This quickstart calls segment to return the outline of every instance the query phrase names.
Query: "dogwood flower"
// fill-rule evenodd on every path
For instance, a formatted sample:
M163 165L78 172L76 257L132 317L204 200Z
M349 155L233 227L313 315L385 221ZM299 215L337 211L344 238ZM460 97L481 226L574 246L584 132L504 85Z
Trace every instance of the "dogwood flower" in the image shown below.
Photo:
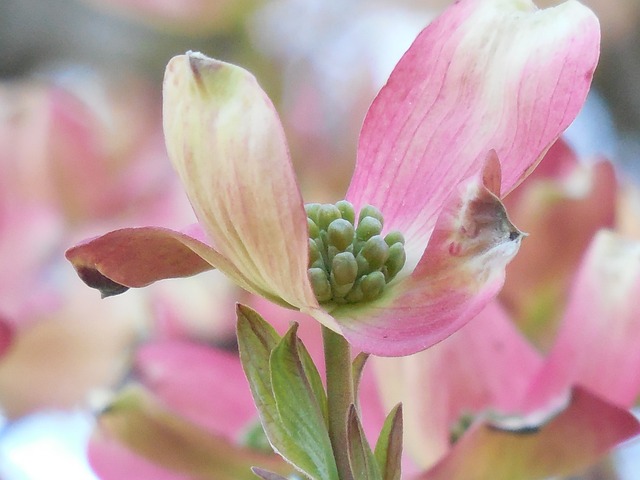
M164 126L167 148L200 223L184 232L151 227L118 230L71 248L66 254L83 280L108 296L164 278L192 275L216 267L244 288L281 305L298 309L345 336L356 348L379 355L406 355L426 348L450 335L472 318L500 291L507 262L516 254L522 235L509 221L499 197L520 182L579 111L587 93L598 56L599 32L596 16L573 0L542 11L526 0L464 0L456 3L422 32L398 64L367 113L359 141L356 168L344 201L331 205L303 205L290 160L284 134L274 106L252 76L244 69L191 52L171 59L164 81Z

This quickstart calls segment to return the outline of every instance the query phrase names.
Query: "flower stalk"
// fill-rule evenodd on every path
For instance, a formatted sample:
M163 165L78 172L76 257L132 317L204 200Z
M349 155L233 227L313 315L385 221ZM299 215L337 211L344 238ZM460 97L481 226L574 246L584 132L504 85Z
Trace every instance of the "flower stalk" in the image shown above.
M351 348L345 338L328 328L322 327L326 372L329 430L329 435L339 474L340 480L353 480L348 455L347 419L350 406L355 403L354 396L351 356Z

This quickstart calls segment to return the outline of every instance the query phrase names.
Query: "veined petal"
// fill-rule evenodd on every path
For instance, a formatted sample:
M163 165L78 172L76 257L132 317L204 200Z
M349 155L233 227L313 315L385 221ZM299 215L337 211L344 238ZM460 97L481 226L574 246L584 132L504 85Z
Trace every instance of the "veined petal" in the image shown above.
M534 406L543 404L554 397L560 395L572 385L582 385L614 404L631 407L640 392L640 347L640 314L637 308L637 303L640 296L640 242L623 238L609 231L602 231L594 239L575 280L563 321L557 339L544 366L541 370L526 397L527 403Z
M502 191L508 192L514 187L578 113L586 96L599 53L599 25L593 13L576 1L570 0L554 8L538 10L530 0L462 0L454 4L422 32L395 68L388 82L375 99L366 117L360 139L356 168L347 196L357 209L365 203L376 205L385 216L386 228L402 230L409 245L416 242L423 250L447 197L460 181L479 171L489 150L494 149L503 163Z
M129 288L146 286L160 279L191 276L217 267L230 277L239 285L247 290L264 296L276 302L282 302L279 298L272 297L240 272L223 256L204 242L204 237L193 227L187 234L160 227L141 227L117 230L84 242L67 250L66 257L73 265L81 279L88 285L101 291L103 297L122 293Z
M503 284L505 266L517 252L523 235L509 220L503 205L484 183L492 187L499 166L491 156L485 170L462 183L448 201L439 218L425 252L411 275L389 286L380 299L363 307L341 306L331 312L341 326L344 336L356 347L379 356L396 356L407 355L426 349L452 334L479 313L495 296Z
M168 407L182 417L217 435L221 435L231 441L238 440L252 422L257 421L258 415L238 356L230 353L193 342L179 341L154 342L143 346L136 352L135 371L138 379Z
M491 302L479 315L449 338L418 354L399 358L374 358L370 359L379 379L379 389L387 407L403 402L405 449L416 464L423 468L429 468L449 450L453 427L461 421L465 415L477 415L488 409L509 411L514 408L542 363L542 358L515 328L503 310L497 302Z
M585 390L575 387L568 407L547 422L529 425L510 430L493 426L491 422L476 425L456 443L450 454L429 471L417 478L417 480L483 480L489 478L516 480L532 480L572 474L587 467L619 443L640 432L640 425L630 412L606 402Z
M214 60L196 52L172 58L165 73L163 118L166 143L170 158L181 178L197 217L218 251L261 292L268 292L268 297L277 297L294 306L318 306L307 276L308 250L307 220L291 163L282 127L274 107L253 76L242 68Z

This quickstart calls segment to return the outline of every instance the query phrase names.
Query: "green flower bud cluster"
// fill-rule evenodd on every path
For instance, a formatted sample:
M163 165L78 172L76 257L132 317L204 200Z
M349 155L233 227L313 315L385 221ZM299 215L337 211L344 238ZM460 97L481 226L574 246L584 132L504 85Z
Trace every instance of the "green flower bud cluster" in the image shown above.
M334 204L309 204L305 206L308 220L309 242L309 263L308 274L317 299L321 303L331 302L343 304L374 300L379 297L388 282L392 280L403 267L406 259L403 235L397 231L390 232L383 237L381 234L384 221L381 212L375 207L367 205L361 209L356 227L354 206L349 202L344 200Z

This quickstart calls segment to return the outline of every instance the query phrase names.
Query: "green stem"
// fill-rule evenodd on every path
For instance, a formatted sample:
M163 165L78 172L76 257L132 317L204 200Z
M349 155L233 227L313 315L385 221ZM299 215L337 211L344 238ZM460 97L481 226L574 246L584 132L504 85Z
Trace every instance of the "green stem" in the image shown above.
M324 326L322 327L326 370L329 427L329 434L339 474L340 480L353 480L348 457L347 416L350 405L354 403L354 396L350 345L342 336Z

